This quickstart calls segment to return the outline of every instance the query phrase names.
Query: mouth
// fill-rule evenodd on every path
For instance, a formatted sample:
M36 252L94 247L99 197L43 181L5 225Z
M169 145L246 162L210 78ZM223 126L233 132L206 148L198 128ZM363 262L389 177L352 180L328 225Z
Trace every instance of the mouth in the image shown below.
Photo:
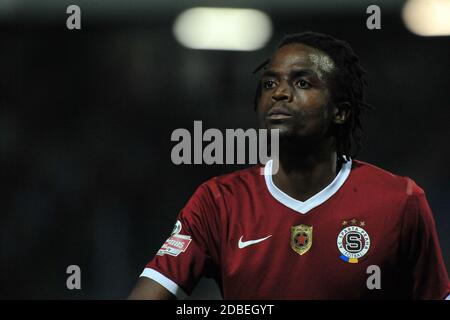
M266 117L268 118L266 119L275 120L280 120L287 119L292 117L291 115L281 114L274 114Z
M282 120L290 118L293 116L286 108L277 106L278 107L272 107L267 114L266 118L270 120Z

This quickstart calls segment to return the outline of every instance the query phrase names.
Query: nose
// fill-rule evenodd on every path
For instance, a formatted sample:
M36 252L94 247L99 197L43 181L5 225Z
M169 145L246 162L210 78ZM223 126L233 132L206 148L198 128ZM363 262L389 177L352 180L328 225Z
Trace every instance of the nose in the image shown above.
M286 100L289 102L291 101L292 97L291 91L284 85L282 85L280 84L273 93L272 98L275 101L281 101Z

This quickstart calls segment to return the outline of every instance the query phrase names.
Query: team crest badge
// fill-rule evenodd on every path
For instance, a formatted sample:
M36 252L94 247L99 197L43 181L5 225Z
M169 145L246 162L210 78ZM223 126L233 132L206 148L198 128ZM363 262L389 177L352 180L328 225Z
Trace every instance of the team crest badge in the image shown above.
M291 248L296 252L301 255L305 254L311 247L313 238L312 237L313 227L305 225L300 225L296 226L291 226Z
M348 263L359 263L369 250L371 244L369 235L363 227L365 227L365 221L359 221L354 218L348 221L346 220L342 221L342 228L337 238L337 246L341 254L340 259Z

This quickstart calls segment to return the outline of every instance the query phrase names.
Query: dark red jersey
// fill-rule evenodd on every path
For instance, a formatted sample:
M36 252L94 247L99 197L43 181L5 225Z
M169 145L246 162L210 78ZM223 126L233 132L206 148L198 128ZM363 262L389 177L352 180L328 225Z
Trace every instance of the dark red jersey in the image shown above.
M367 163L354 160L344 163L335 179L324 189L304 202L292 198L275 186L272 180L272 161L266 163L263 176L258 166L211 179L200 186L180 213L172 234L145 269L142 275L154 279L176 295L190 294L202 275L216 279L224 299L370 299L374 298L429 299L444 299L450 292L449 280L440 249L433 216L423 191L411 179L395 175Z

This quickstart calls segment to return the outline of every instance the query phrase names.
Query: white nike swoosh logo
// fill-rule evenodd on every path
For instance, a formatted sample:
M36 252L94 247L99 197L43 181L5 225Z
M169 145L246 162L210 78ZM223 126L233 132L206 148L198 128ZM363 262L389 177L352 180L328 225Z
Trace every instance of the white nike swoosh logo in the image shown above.
M246 247L263 241L271 237L273 235L269 235L269 236L262 238L254 240L244 241L242 241L243 235L239 240L238 245L239 249L245 248Z

